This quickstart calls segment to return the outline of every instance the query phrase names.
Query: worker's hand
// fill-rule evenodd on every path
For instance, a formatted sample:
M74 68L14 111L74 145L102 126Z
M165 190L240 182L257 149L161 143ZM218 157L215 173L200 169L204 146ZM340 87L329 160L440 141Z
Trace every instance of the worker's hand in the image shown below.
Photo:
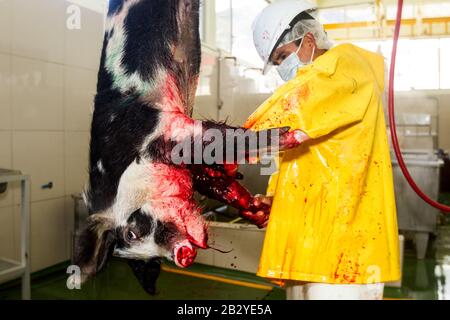
M266 195L257 194L254 198L254 203L257 207L258 206L262 203L267 204L267 205L271 206L273 201L273 197L265 196Z
M279 151L283 151L294 148L298 146L306 141L310 140L310 137L304 132L300 130L297 130L289 131L289 126L286 131L280 131L283 133L280 135L279 146Z
M268 197L261 195L256 195L253 201L252 210L241 211L241 216L253 223L261 229L267 227L269 219L270 209L272 202L273 197Z

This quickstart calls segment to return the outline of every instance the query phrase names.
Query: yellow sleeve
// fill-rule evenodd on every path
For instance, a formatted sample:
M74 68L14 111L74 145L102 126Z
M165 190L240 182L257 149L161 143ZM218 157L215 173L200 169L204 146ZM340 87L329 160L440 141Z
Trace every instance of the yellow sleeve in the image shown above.
M318 138L326 135L336 130L353 124L363 119L371 100L378 85L370 65L356 54L335 54L322 56L319 61L299 70L297 77L278 89L271 98L270 98L253 113L246 122L245 127L259 130L277 127L288 126L292 129L299 129L306 133L310 138Z
M364 75L363 70L358 70L357 64L352 70L351 66L337 61L337 67L335 72L331 74L318 70L314 70L312 75L302 84L300 92L304 98L297 103L298 113L298 129L303 130L310 138L318 138L326 135L336 130L353 124L361 121L364 117L373 95L375 84L373 78L369 75Z

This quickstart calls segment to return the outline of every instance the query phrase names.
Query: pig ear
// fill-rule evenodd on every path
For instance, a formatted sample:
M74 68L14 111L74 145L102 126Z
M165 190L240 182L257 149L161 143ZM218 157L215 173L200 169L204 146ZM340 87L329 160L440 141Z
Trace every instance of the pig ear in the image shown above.
M116 242L116 233L111 219L104 216L105 215L94 214L89 217L85 225L77 236L74 255L74 264L80 267L81 271L81 280L83 281L101 271L105 265L107 260L111 255L114 249Z
M128 260L128 263L139 282L145 291L151 295L156 295L156 282L159 276L161 268L161 260L158 258L153 258L148 261L136 260Z

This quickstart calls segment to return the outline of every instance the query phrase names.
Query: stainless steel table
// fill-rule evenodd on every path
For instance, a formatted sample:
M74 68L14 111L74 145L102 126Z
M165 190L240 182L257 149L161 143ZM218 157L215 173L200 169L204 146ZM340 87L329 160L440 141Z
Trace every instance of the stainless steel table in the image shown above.
M29 260L30 236L29 238L30 230L30 179L28 175L24 175L19 171L0 169L0 190L4 190L8 183L15 182L21 182L21 188L21 250L20 261L11 260L0 256L0 283L12 280L19 277L22 277L22 299L26 300L30 300L30 265Z

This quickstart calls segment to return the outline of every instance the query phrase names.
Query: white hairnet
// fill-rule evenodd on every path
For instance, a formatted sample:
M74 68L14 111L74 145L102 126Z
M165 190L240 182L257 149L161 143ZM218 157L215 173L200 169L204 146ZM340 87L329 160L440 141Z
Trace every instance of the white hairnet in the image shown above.
M314 36L316 43L318 49L323 49L327 50L332 48L333 44L331 42L328 38L326 33L321 23L315 19L301 19L294 25L290 31L288 31L279 44L277 48L294 41L303 38L307 33L311 33Z

